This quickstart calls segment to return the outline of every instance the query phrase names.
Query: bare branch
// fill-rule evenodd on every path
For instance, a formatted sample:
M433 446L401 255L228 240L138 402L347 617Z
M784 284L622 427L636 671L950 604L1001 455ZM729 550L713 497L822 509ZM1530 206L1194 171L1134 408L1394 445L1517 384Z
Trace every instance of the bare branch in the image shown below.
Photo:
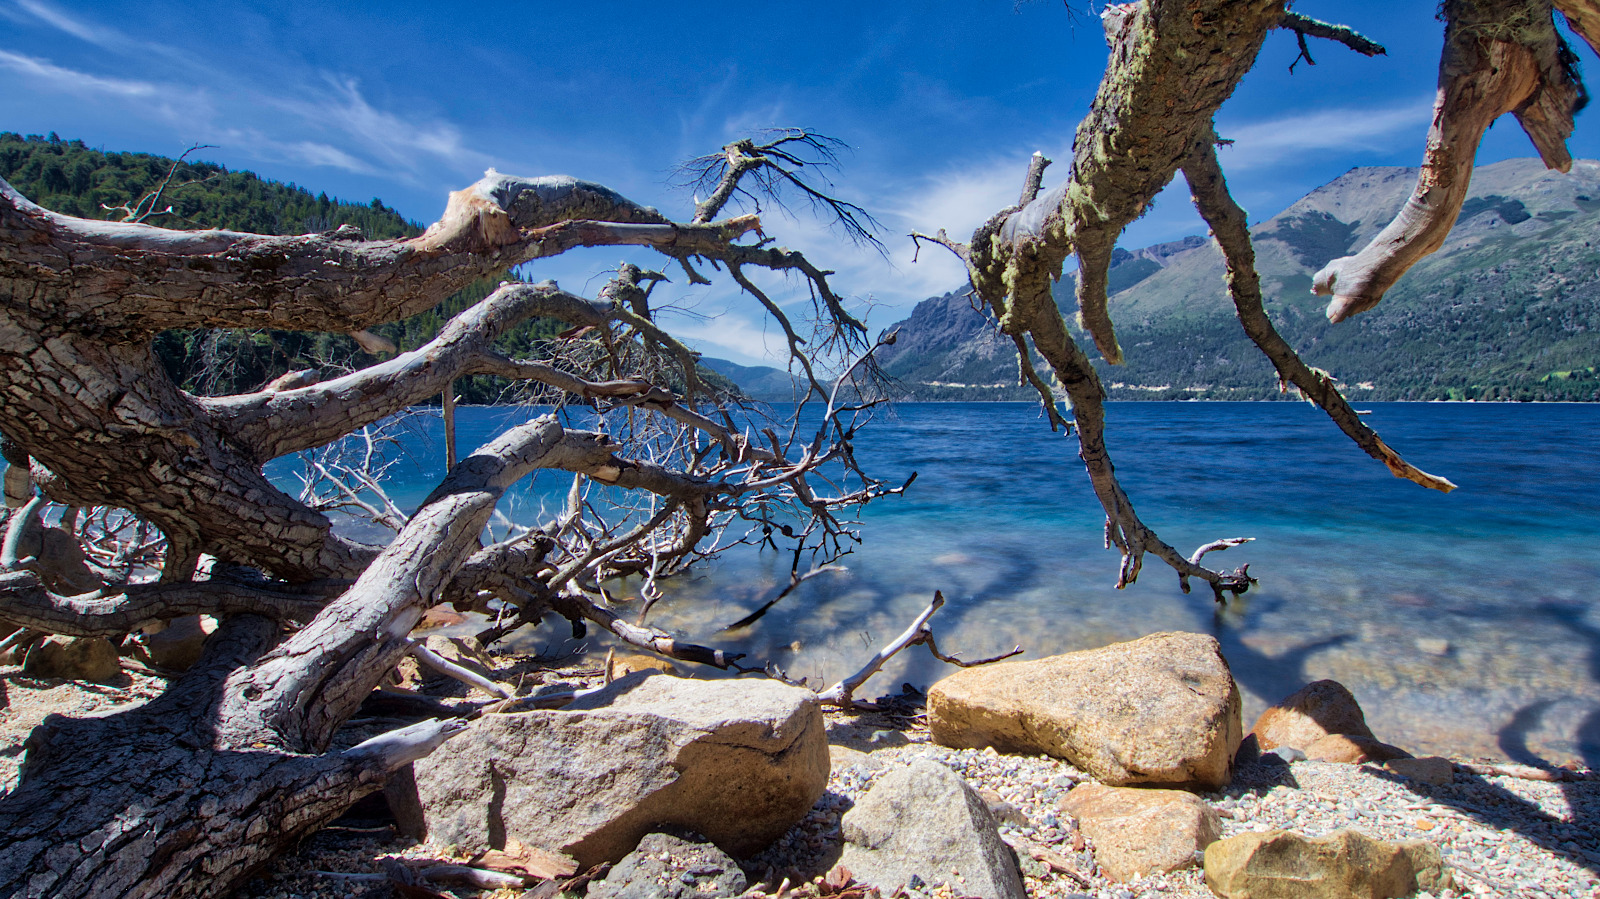
M851 241L884 249L874 232L882 227L864 208L832 196L825 170L837 167L839 152L849 149L843 142L807 129L782 128L759 131L755 137L731 141L720 153L697 157L678 167L678 182L697 191L710 190L706 200L698 203L693 222L710 222L739 193L751 197L758 209L762 197L780 205L786 189L797 191L812 207L825 213ZM815 187L801 172L809 168L821 184ZM756 184L753 192L742 185L747 177Z
M1291 73L1298 60L1303 59L1310 65L1316 65L1309 53L1306 38L1311 37L1329 40L1339 43L1356 52L1369 57L1387 54L1384 47L1346 26L1328 23L1290 11L1286 10L1276 28L1295 32L1298 41L1300 54L1289 66Z
M1227 267L1228 286L1244 331L1273 364L1283 382L1294 384L1301 394L1322 408L1336 425L1369 455L1385 464L1394 475L1446 493L1456 487L1451 481L1422 471L1408 463L1365 424L1336 387L1333 379L1308 367L1279 334L1265 312L1246 215L1232 199L1214 152L1214 133L1207 131L1198 136L1184 170L1197 208L1208 223L1223 252Z
M171 163L166 174L155 190L149 192L137 200L132 207L125 205L113 207L102 203L101 208L108 211L121 212L123 216L120 221L126 223L142 223L155 215L171 214L173 210L171 204L161 210L156 209L176 173L178 168L189 155L200 150L217 148L213 145L193 144ZM177 186L174 190L194 184L212 181L217 175L211 175L204 178L191 180Z
M195 614L258 614L277 620L307 621L316 615L330 600L325 591L292 592L228 581L207 581L133 585L72 596L51 593L33 572L0 573L0 620L46 633L76 636L119 636L150 624Z

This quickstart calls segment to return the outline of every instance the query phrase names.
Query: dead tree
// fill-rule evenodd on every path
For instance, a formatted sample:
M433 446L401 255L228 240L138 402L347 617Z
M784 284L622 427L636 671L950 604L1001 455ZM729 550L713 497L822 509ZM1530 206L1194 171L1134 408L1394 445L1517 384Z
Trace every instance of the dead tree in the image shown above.
M1456 485L1411 466L1358 418L1329 375L1305 364L1276 330L1264 310L1246 218L1229 194L1215 154L1214 115L1252 65L1268 33L1278 27L1295 33L1308 60L1307 37L1330 39L1369 56L1384 48L1350 30L1289 12L1284 0L1144 0L1107 7L1102 16L1111 54L1097 97L1077 132L1069 177L1041 194L1048 158L1035 154L1018 203L997 212L964 243L940 233L913 237L946 246L965 262L975 290L1017 345L1023 380L1037 389L1053 426L1066 426L1051 385L1030 364L1030 350L1046 361L1070 404L1083 462L1106 515L1106 543L1122 553L1118 588L1135 581L1145 553L1153 553L1176 571L1185 590L1191 577L1208 581L1217 597L1249 587L1248 571L1214 571L1201 564L1204 555L1238 541L1217 541L1186 557L1144 524L1118 481L1104 441L1104 388L1057 305L1051 289L1070 257L1076 255L1078 324L1108 364L1123 361L1107 305L1107 276L1115 241L1180 170L1226 259L1228 288L1244 330L1276 368L1283 390L1291 386L1322 409L1358 446L1399 477L1446 492ZM1577 76L1574 55L1555 28L1557 10L1593 50L1600 42L1600 1L1577 0L1445 0L1440 9L1446 32L1434 117L1417 186L1397 218L1356 255L1331 261L1315 278L1315 292L1332 295L1327 316L1336 323L1373 306L1406 270L1442 244L1465 199L1476 148L1485 129L1502 114L1514 114L1548 166L1565 171L1572 162L1563 144L1586 97Z
M445 216L416 239L371 242L349 228L291 238L82 220L42 210L0 181L0 448L10 462L0 579L0 623L38 633L112 637L196 612L223 618L198 665L149 706L97 720L50 719L30 737L19 787L0 799L0 896L217 896L446 738L459 724L435 721L389 734L347 751L328 751L335 732L403 656L418 651L408 635L426 609L441 602L495 612L499 632L552 615L599 626L654 652L729 668L738 658L623 619L606 604L607 578L636 573L649 582L731 542L794 540L827 560L849 549L857 534L846 510L897 489L858 470L849 442L866 404L838 402L811 373L812 401L828 405L815 431L757 429L707 403L692 353L657 323L648 296L665 275L625 263L595 300L550 284L506 283L418 349L332 380L282 379L252 394L197 398L174 385L152 353L154 335L168 328L268 328L353 333L430 308L472 280L583 246L651 247L699 279L701 268L791 271L812 291L819 332L799 336L785 319L793 344L838 350L819 370L861 372L845 360L870 353L862 327L816 265L762 237L757 215L717 218L749 168L731 171L690 222L675 222L602 186L565 177L521 179L495 173L451 196ZM365 546L335 533L326 514L269 482L261 470L271 458L322 448L441 393L456 378L485 373L541 386L546 398L586 407L583 427L553 413L511 430L465 456L412 515L369 499L366 510L399 531L388 547ZM144 581L94 555L73 554L79 508L124 510L98 522L140 520L163 539L159 577ZM568 508L540 526L484 540L497 500L517 480L542 469L573 478ZM537 362L503 355L495 338L535 315L568 323L563 350ZM327 507L363 499L311 486L304 498ZM45 525L46 502L66 507L66 528Z

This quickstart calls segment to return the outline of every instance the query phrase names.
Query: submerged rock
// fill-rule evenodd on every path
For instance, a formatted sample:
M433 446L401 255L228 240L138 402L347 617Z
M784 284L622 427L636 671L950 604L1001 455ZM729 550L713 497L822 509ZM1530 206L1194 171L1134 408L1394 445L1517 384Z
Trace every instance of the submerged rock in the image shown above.
M560 710L486 716L413 768L427 838L475 852L514 837L522 844L565 851L584 866L621 860L645 834L667 825L696 830L736 857L762 850L807 813L825 789L830 766L823 717L812 692L766 680L691 680L635 673Z
M839 862L861 882L877 887L885 896L916 879L928 884L949 883L957 895L994 899L1026 899L1015 853L1001 839L995 819L983 798L957 774L937 762L920 759L884 774L840 821L846 845Z
M1291 832L1274 830L1262 833L1244 833L1214 843L1205 850L1204 871L1206 885L1224 899L1398 899L1422 890L1437 893L1453 883L1436 847L1424 841L1384 842L1346 829L1315 839Z
M956 748L992 747L1005 752L1049 755L1067 760L1109 785L1148 784L1218 788L1229 782L1232 760L1241 740L1240 695L1214 637L1187 633L1162 633L1125 643L1042 659L998 664L963 670L935 684L928 694L928 720L933 741Z
M1123 883L1145 875L1166 873L1195 865L1199 853L1222 836L1221 818L1205 801L1186 791L1158 789L1113 787L1087 783L1074 788L1061 802L1061 810L1077 819L1081 832L1094 843L1094 859L1106 876Z

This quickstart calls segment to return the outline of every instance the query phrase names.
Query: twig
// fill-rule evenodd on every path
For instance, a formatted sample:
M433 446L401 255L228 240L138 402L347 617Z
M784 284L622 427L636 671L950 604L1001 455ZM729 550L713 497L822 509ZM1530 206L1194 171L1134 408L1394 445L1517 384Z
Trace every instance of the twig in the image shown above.
M802 584L814 577L831 572L844 572L848 569L840 565L825 565L812 569L802 576L791 571L791 581L773 598L745 617L719 630L718 633L726 633L746 627L754 623L764 616L771 608Z
M513 698L514 693L508 688L444 658L414 639L407 638L408 646L407 651L421 663L437 672L504 699Z

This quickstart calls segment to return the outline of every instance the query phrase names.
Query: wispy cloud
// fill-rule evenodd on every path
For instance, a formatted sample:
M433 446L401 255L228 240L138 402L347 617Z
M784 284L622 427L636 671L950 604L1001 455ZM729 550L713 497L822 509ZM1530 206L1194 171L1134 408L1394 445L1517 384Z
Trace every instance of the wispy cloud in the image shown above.
M56 65L48 61L7 51L0 49L0 68L9 69L56 90L76 94L94 94L130 97L150 97L158 94L158 88L154 83L99 76Z
M79 20L52 5L36 0L17 0L18 7L38 20L67 34L98 46L119 49L130 43L125 36L113 29Z
M1424 131L1431 119L1432 101L1430 97L1384 108L1340 108L1234 125L1219 125L1220 136L1236 141L1219 154L1222 163L1231 172L1243 169L1293 163L1313 154L1344 153L1354 150L1391 150L1396 136Z

